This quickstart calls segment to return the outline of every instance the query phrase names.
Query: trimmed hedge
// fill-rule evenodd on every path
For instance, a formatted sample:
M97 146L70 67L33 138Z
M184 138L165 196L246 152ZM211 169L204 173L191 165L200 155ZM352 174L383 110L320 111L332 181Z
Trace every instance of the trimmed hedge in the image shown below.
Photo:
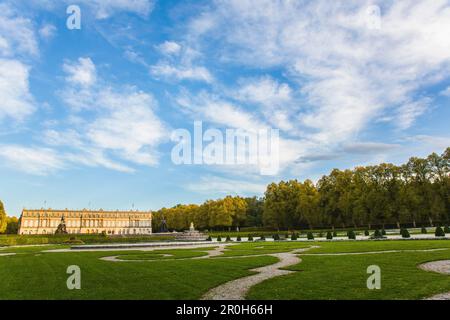
M310 240L314 240L314 236L312 232L308 232L307 235L307 239Z
M435 236L438 237L445 237L445 233L441 227L437 227L435 231Z
M364 233L365 236L369 236L370 234L369 230L365 230Z
M241 236L238 236L236 241L240 242L241 240Z
M404 238L410 238L410 234L408 230L406 228L402 228L400 232L403 239Z
M348 238L352 240L356 240L356 235L354 231L352 230L348 231L347 234Z
M331 232L329 232L331 231L327 232L326 239L331 240L333 239L333 236Z
M253 241L253 236L251 235L248 236L248 241Z
M421 233L423 234L427 234L428 233L426 228L424 227L421 228Z

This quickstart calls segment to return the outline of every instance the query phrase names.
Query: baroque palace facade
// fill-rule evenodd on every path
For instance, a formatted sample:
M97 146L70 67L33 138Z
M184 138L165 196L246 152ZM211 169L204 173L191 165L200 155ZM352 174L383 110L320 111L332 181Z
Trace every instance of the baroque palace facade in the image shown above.
M70 234L99 234L104 232L109 235L148 235L152 233L152 213L139 211L104 211L101 209L97 211L83 210L63 210L41 209L36 210L24 209L21 214L20 221L19 234L54 234L58 227L64 217L67 232Z

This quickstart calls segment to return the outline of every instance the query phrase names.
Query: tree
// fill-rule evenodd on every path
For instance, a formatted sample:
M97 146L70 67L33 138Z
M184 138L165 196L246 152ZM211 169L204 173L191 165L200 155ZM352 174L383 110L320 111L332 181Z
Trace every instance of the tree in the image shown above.
M3 203L0 200L0 233L4 233L6 231L7 225L7 219L6 212L5 212Z
M7 217L7 223L6 230L6 234L17 234L18 232L19 223L17 218L15 217Z

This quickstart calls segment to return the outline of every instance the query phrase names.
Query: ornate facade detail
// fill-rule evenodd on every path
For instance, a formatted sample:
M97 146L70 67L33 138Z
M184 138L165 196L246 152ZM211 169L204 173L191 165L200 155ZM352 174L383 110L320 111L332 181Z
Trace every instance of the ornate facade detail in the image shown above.
M152 233L152 229L151 225L152 219L152 213L139 211L105 211L101 210L95 211L85 210L63 210L41 209L36 210L24 209L21 214L20 221L19 234L55 234L64 216L66 230L68 234L98 234L105 233L109 235L148 235Z

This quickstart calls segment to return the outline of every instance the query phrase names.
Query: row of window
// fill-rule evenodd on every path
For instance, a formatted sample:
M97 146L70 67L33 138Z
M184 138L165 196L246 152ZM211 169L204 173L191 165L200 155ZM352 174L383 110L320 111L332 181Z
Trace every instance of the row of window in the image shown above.
M151 227L151 220L134 221L124 220L117 221L105 220L107 221L99 220L70 220L66 222L66 227L129 227L140 227L138 228L147 227ZM25 220L23 223L23 227L27 228L28 227L51 227L56 228L60 224L60 220Z
M83 230L82 234L99 234L103 232L104 231L108 234L112 235L116 234L117 235L129 235L146 234L150 234L152 233L151 229L131 229L109 230L89 229L84 231ZM37 232L32 230L26 231L21 232L21 234L54 234L54 231L50 230L46 230L44 229L43 231ZM80 234L79 229L69 229L66 231L70 234Z

